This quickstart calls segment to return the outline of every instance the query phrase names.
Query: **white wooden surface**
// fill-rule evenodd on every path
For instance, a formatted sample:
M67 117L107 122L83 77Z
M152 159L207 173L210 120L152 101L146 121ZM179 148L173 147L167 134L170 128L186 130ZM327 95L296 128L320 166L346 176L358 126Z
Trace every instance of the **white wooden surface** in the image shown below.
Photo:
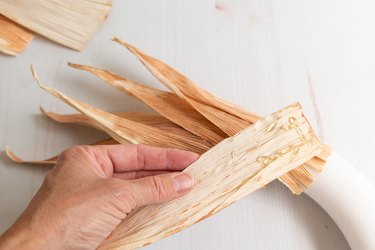
M371 182L375 184L375 170L372 156L375 149L374 113L375 109L375 21L373 0L353 0L221 0L193 0L189 1L175 0L116 0L113 12L102 29L91 41L81 54L54 44L42 38L37 38L25 52L16 58L0 55L0 150L4 150L7 144L19 155L27 158L38 159L53 155L72 145L90 143L106 136L91 129L56 124L42 117L38 109L39 104L52 111L69 112L73 110L39 90L32 80L27 66L33 62L43 79L51 85L79 99L110 111L150 110L138 102L121 94L89 75L69 69L65 64L69 61L103 67L132 78L158 87L162 87L126 50L108 40L115 35L120 37L177 68L202 86L219 95L261 114L266 114L295 101L301 101L310 120L321 138L359 168ZM176 235L148 247L147 249L308 249L349 249L347 242L331 218L315 203L305 195L294 196L281 184L273 183L268 188L255 193L215 216ZM4 155L0 155L0 233L10 226L25 207L42 182L47 169L27 166L20 166L9 161Z

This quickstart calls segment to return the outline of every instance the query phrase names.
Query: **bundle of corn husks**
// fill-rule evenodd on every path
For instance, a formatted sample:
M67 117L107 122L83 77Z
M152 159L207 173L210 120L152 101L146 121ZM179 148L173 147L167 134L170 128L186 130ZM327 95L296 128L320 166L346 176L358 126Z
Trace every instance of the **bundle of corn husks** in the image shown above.
M330 152L329 148L320 144L310 125L303 115L299 104L292 105L264 118L220 98L201 88L190 80L163 62L118 39L113 40L125 47L135 55L159 81L169 88L171 92L161 91L122 77L106 70L75 64L68 64L72 67L89 72L126 94L137 98L155 110L158 114L135 112L109 113L67 96L59 91L46 86L40 80L32 67L33 74L40 87L77 110L79 114L64 115L42 110L49 118L62 123L76 123L96 128L106 132L111 138L95 144L132 143L189 150L202 154L198 161L189 166L185 171L195 178L195 186L191 193L174 201L163 204L144 207L136 210L129 214L107 240L100 247L104 249L111 248L133 249L146 245L175 233L216 213L251 192L261 188L277 178L287 186L297 195L313 182L313 177L309 171L320 172ZM18 162L41 163L52 164L56 162L57 156L44 161L24 161L8 150L9 157Z
M106 18L110 11L112 6L112 0L10 0L0 0L0 52L11 55L16 55L25 49L33 38L35 33L39 34L53 41L72 49L81 50L86 42L100 26Z

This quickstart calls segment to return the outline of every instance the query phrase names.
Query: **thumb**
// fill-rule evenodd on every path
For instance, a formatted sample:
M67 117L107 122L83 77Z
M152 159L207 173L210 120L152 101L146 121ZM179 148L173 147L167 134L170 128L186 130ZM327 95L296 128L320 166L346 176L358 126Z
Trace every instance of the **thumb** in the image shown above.
M190 175L183 173L171 173L167 174L147 177L139 179L128 181L128 187L130 192L129 194L132 199L137 206L142 206L150 204L165 202L176 198L182 195L187 193L192 187L194 183L193 179Z

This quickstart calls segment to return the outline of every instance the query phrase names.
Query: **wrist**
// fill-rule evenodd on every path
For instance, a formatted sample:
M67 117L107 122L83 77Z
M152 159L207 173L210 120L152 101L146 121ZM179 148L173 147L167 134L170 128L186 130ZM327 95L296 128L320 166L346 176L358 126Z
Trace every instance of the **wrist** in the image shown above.
M16 222L12 227L7 230L4 234L0 236L0 249L10 249L8 250L16 249L26 249L24 250L33 249L50 249L51 245L47 243L49 242L48 238L51 237L47 234L43 234L41 228L35 229L37 228L31 228L29 224L24 223L20 223Z
M13 227L9 229L1 236L0 237L0 249L36 249L39 240L35 237L33 236L31 232L28 231L23 229L18 229Z

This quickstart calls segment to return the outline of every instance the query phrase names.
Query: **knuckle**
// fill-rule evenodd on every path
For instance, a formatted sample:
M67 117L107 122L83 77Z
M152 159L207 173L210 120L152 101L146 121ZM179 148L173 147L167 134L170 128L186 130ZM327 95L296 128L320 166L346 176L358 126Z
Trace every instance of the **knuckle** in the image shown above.
M61 173L61 169L57 169L55 168L48 172L43 182L43 189L48 191L55 190L59 189L59 187L61 183L61 177L60 179Z
M87 153L91 151L91 146L85 145L79 145L77 146L73 146L71 149L67 150L74 154L80 154Z
M110 192L114 194L119 195L121 194L123 189L124 189L124 187L123 183L116 179L110 179L112 180L108 180L107 185L106 185Z
M91 150L91 147L87 145L77 145L79 146L74 146L62 152L59 157L61 159L68 159L78 155L82 156L86 156L90 154Z
M54 186L55 181L55 177L56 175L54 171L50 171L46 176L44 182L45 185L49 187Z
M107 192L112 194L113 195L124 200L126 200L130 197L132 193L130 188L129 185L127 185L126 181L118 179L110 179L105 181L106 182L106 186Z
M168 196L169 192L166 184L161 177L157 176L153 176L148 179L151 188L151 192L155 199L159 201L165 201Z
M113 204L116 204L118 209L124 213L129 213L135 206L136 208L136 203L131 194L132 194L131 190L128 187L123 181L113 179L113 180L108 181L106 184L107 193L109 193L112 201L113 201Z

